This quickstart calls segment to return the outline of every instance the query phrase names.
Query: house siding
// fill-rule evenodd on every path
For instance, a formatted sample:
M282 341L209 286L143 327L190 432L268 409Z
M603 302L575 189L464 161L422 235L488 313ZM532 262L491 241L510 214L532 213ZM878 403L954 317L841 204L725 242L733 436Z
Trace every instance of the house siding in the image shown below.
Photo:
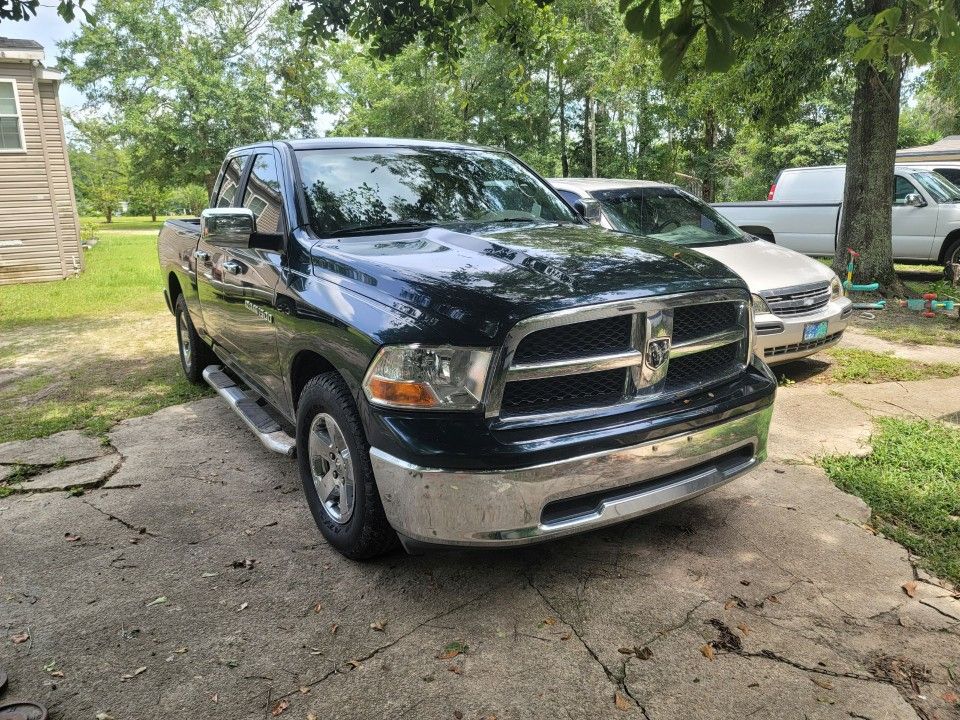
M0 62L0 78L16 81L26 153L0 153L0 285L24 282L62 279L79 271L82 260L77 216L66 145L57 94L57 82L38 79L35 68L27 63Z

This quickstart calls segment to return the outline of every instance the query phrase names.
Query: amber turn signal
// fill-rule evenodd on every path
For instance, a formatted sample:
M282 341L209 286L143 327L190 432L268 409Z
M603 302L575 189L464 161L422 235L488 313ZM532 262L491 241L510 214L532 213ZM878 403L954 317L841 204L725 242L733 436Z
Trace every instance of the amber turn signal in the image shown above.
M386 403L419 407L432 407L439 404L436 396L429 386L423 383L406 381L399 381L387 379L378 376L374 376L369 379L368 387L371 397Z

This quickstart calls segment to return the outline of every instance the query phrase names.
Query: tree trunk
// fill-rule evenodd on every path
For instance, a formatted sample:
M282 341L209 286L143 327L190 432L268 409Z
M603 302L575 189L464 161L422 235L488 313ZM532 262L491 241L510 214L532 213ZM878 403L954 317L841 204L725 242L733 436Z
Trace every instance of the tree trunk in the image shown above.
M596 135L596 102L591 96L588 100L590 109L589 126L590 137L591 177L597 178L597 158Z
M707 165L702 187L702 198L704 202L709 203L713 202L715 197L715 180L714 159L716 142L717 128L716 118L714 110L711 108L706 111L704 130L704 143L706 154Z
M113 214L112 207L107 207L105 213L106 223L112 223L112 218Z
M156 222L157 220L157 211L152 209L151 214L152 222Z
M569 177L569 160L567 152L567 135L565 97L563 82L562 76L559 79L559 101L560 105L559 109L560 117L560 148L561 174L564 178Z
M904 289L894 271L892 255L892 224L891 209L903 69L878 71L870 64L861 62L855 67L856 89L853 104L841 218L833 267L838 274L845 278L849 247L860 254L853 279L854 283L880 282L880 292L887 296L902 294ZM879 12L893 4L890 0L871 0L871 12Z

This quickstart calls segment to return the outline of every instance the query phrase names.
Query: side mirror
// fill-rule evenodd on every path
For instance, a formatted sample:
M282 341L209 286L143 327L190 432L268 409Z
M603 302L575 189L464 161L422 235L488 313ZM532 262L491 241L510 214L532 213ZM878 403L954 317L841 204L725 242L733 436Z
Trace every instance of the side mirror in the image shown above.
M923 207L927 204L919 193L908 193L905 198L905 204L915 207Z
M601 209L600 204L597 200L590 198L583 198L575 201L573 208L579 215L592 224L599 224L601 219Z
M250 246L251 236L255 231L256 222L252 210L245 208L209 208L202 211L201 216L201 237L204 241L214 245L227 247L246 248Z

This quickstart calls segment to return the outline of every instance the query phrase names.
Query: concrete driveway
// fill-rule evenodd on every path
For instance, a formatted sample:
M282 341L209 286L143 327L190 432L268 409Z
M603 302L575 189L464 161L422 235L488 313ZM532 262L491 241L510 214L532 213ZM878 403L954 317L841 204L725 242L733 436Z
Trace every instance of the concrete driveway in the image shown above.
M865 504L835 488L809 458L821 452L857 450L878 414L944 415L960 410L960 384L953 379L900 385L792 386L781 390L769 461L757 472L695 501L614 529L518 551L389 557L366 565L344 560L323 543L306 509L292 462L265 451L216 398L179 406L117 425L107 447L70 432L46 441L0 446L0 462L64 463L24 484L37 491L0 499L0 617L3 666L11 676L4 699L31 698L48 705L53 719L230 718L649 718L955 718L960 690L960 603L948 590L913 570L904 548L870 533ZM75 498L53 488L89 482L86 494Z

